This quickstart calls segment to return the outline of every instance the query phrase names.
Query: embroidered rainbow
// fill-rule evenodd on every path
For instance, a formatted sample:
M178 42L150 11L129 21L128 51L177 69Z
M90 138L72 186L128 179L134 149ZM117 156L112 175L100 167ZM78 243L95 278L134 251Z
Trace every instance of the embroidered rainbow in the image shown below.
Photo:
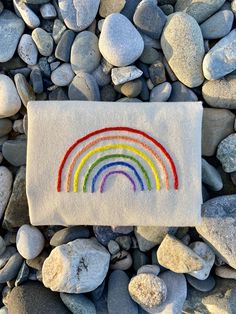
M134 128L117 126L118 127L109 127L96 130L76 140L67 150L59 166L57 181L57 192L65 191L69 192L73 189L74 193L80 190L84 192L88 192L88 185L91 180L91 192L98 190L102 193L104 191L107 180L114 175L121 175L127 178L132 186L133 191L140 190L142 191L155 189L160 191L161 185L159 173L159 168L163 173L165 187L168 191L170 184L168 171L172 177L173 187L176 191L179 185L178 180L178 176L175 164L172 158L163 145L154 138L143 131ZM65 190L62 184L62 177L65 178ZM100 179L101 184L99 189L97 189L97 183ZM100 157L94 160L94 157L100 152ZM85 173L83 178L80 177L82 172ZM89 165L90 158L93 160ZM85 168L89 164L88 170ZM111 154L107 153L112 150ZM118 170L117 167L123 168ZM81 181L81 189L79 186ZM152 188L152 181L154 186Z

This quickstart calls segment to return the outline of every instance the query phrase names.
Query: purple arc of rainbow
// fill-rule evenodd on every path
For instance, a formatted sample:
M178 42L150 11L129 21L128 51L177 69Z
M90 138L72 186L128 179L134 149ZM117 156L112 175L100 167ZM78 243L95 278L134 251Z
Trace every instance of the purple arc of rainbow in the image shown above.
M131 183L133 187L133 191L135 192L136 190L136 186L135 182L132 178L127 172L120 170L113 170L115 171L111 171L106 174L103 178L100 186L100 192L103 193L104 191L105 186L106 182L109 177L110 176L116 174L121 174L127 177L128 179Z

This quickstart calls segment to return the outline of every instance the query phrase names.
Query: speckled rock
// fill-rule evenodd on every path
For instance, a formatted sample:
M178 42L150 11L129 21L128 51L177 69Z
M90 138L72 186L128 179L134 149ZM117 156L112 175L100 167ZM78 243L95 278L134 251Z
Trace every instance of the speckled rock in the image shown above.
M208 52L205 56L203 62L203 72L205 77L209 80L216 80L221 78L230 73L236 69L236 58L235 54L236 40L236 28L230 32L230 33L215 44Z
M227 35L230 31L232 27L234 18L232 11L228 10L221 10L209 18L203 23L200 25L201 29L204 39L216 39L221 38Z
M26 64L31 65L35 65L37 62L38 55L38 51L36 46L32 38L29 34L24 34L21 38L19 43L17 51L18 51L18 54L20 57Z
M91 32L87 31L83 31L77 35L72 45L71 52L71 65L74 72L77 73L80 71L83 71L88 73L92 72L98 67L100 60L101 56L98 47L98 39L96 35Z
M53 71L51 75L51 79L54 84L58 86L66 86L70 84L73 79L75 75L73 71L72 72L71 64L67 63L64 63L58 67Z
M201 30L195 19L185 13L175 13L167 17L167 21L161 37L161 46L168 63L176 76L182 83L191 88L201 85L204 79L202 71L202 62L205 52Z
M21 102L13 81L7 76L3 74L0 74L0 118L8 117L13 115L17 113L19 110L21 106Z
M44 262L42 272L43 281L44 285L54 291L70 293L83 293L91 291L97 288L103 281L107 273L109 267L110 255L106 249L95 240L87 239L78 239L57 247L52 250L49 256Z
M2 217L9 199L11 192L12 182L13 180L11 172L5 167L4 166L0 166L0 218Z
M36 45L38 49L40 54L44 56L49 56L52 54L53 48L53 40L50 34L41 28L37 28L33 30L32 34L32 38Z
M137 314L139 313L137 304L132 300L129 294L128 290L129 278L127 274L123 271L119 270L114 270L111 274L109 278L108 285L108 293L107 298L108 312L111 314L120 314L121 309L125 311L126 314Z
M99 41L99 49L104 58L110 63L115 66L119 67L128 65L132 63L138 59L143 52L144 44L142 37L130 21L123 15L118 13L115 13L110 15L105 19L100 36ZM119 32L116 30L119 29Z
M208 0L204 0L200 2L198 2L194 0L187 0L189 1L183 0L177 0L175 7L176 12L177 11L183 11L195 18L198 23L201 23L216 12L217 12L220 7L224 4L225 0L213 0L215 1Z
M158 261L162 266L171 270L177 273L188 273L192 271L197 271L202 269L204 262L201 257L197 255L194 251L185 245L175 237L168 235L166 236L160 245L157 251L157 257Z
M23 21L13 13L9 10L5 10L1 13L0 18L0 47L4 47L4 49L0 49L0 63L5 62L11 59L13 56L17 47L17 45L24 30L25 25Z
M140 306L146 310L153 310L157 306L166 300L167 294L167 289L165 284L163 280L152 274L144 273L136 275L132 278L130 282L128 287L130 295L134 301L138 303Z
M196 227L198 232L224 261L229 265L234 268L236 268L236 232L235 228L236 214L235 203L236 199L236 195L228 195L214 198L204 203L202 207L202 221L200 225Z
M142 32L155 39L159 39L166 21L166 17L162 10L158 7L156 1L154 0L142 0L138 5L136 8L133 18L134 23Z
M223 109L204 108L203 112L202 135L202 154L205 156L212 156L215 152L219 143L225 138L229 135L234 132L234 126L235 116L230 110Z
M232 172L236 171L236 133L233 133L220 142L220 143L218 146L217 153L217 157L220 161L225 172L229 173Z
M79 72L74 78L69 86L68 93L69 99L72 100L88 100L99 101L100 99L100 94L98 85L96 81L93 77L93 76L87 73Z
M104 18L113 13L117 13L121 12L124 7L126 3L126 0L101 0L99 11L99 15Z
M229 75L221 79L210 81L206 81L203 85L202 90L202 94L204 98L208 105L212 107L219 108L232 109L236 109L236 76L234 75Z

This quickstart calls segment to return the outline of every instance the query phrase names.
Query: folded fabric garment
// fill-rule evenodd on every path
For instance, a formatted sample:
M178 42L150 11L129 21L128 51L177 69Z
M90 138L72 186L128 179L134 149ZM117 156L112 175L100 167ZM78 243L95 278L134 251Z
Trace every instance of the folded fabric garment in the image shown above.
M142 103L71 101L33 101L28 104L28 136L27 159L27 179L26 184L31 224L37 225L106 225L127 226L131 225L156 226L194 226L200 223L202 195L201 190L201 138L202 106L201 102L165 103Z

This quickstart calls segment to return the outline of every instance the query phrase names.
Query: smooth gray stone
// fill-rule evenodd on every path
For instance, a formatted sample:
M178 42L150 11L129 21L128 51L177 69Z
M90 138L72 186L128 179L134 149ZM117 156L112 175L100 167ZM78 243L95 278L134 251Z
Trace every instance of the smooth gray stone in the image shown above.
M164 102L168 101L169 98L171 94L172 88L171 84L169 82L165 82L156 86L151 90L150 97L150 102Z
M16 248L12 246L8 246L5 251L0 257L0 268L3 268L4 266L10 258L12 256L17 252Z
M181 82L177 81L177 82L172 83L172 91L170 97L168 101L171 102L179 102L194 101L198 101L198 97L196 95L191 89L187 87L183 84Z
M38 4L44 4L49 2L51 0L23 0L22 2L35 5Z
M160 6L161 11L162 10L165 15L169 15L173 13L174 13L174 7L170 4L167 4Z
M90 233L89 232L88 228L87 228L83 226L71 226L73 227L68 227L58 231L54 234L50 241L50 245L52 246L56 246L68 243L69 242L75 240L79 238L89 238Z
M186 274L186 278L189 284L196 289L202 292L208 292L212 290L215 286L216 283L214 277L210 275L207 279L203 280L200 280L191 276L191 275Z
M66 86L70 84L73 79L75 75L73 71L70 63L64 63L60 65L52 72L51 77L51 81L57 86Z
M209 80L216 80L221 78L230 73L236 69L236 56L235 52L236 46L236 29L233 29L229 34L216 43L209 51L205 56L203 62L203 72L205 77Z
M167 313L176 314L180 314L187 296L187 285L185 277L183 274L179 274L169 271L165 271L158 276L163 280L166 285L167 289L167 297L165 301L161 304L160 305L155 307L154 311L150 312L156 314L160 313L163 314Z
M5 141L2 148L2 152L5 159L11 164L15 166L21 166L26 164L26 140L9 140Z
M209 17L219 10L220 7L224 4L225 0L213 0L215 1L209 0L203 0L200 2L196 2L193 0L177 0L175 7L175 12L183 11L195 18L198 23L202 23L204 21Z
M28 204L26 194L26 182L25 184L26 178L26 171L25 167L20 167L20 168L17 173L14 181L12 193L9 200L5 213L3 223L3 227L8 230L10 231L14 230L24 224L29 224Z
M32 34L32 38L39 51L40 54L44 56L49 56L52 54L53 48L53 39L50 34L41 28L37 28L33 30Z
M65 62L69 62L70 58L71 48L75 37L75 33L74 32L70 30L66 30L62 35L56 47L55 52L55 57L60 60Z
M32 87L28 82L23 74L19 73L17 73L14 77L15 84L17 89L17 91L21 99L21 100L26 108L29 101L34 101L35 99L35 95Z
M50 3L45 3L47 4L43 4L40 8L40 12L43 18L46 19L54 19L57 15L57 13L55 7Z
M200 26L203 36L203 38L208 39L216 39L221 38L225 36L231 31L234 19L234 14L229 10L224 10L218 12L209 18L203 23Z
M79 72L74 78L69 86L68 93L69 99L72 100L88 100L99 101L100 99L100 94L98 85L96 81L93 76L87 73Z
M78 34L75 39L72 45L71 50L71 57L70 59L72 68L75 73L77 73L81 71L89 73L93 72L98 66L100 62L101 55L98 48L98 39L96 35L91 32L87 31L83 31Z
M4 118L6 119L0 119L0 137L1 137L8 134L12 129L12 121L10 119Z
M63 88L62 87L58 87L49 94L49 100L68 100L68 98L67 94Z
M102 65L99 65L92 74L96 80L98 85L101 87L108 85L111 81L111 78L110 73L106 73L104 70Z
M91 294L89 294L93 302L97 301L102 298L106 283L106 280L104 280L100 286L99 286L94 290L89 293Z
M217 157L220 161L225 172L230 173L236 171L236 133L233 133L220 142L220 143L218 146L217 153Z
M119 102L142 102L140 99L136 98L122 97L124 98L120 98L119 100L116 101Z
M114 240L110 240L108 243L108 248L109 252L113 255L117 254L120 250L119 244L115 241Z
M81 294L76 294L60 293L60 296L63 302L70 311L75 314L85 313L88 314L96 314L96 309L92 301L88 299L85 295Z
M204 240L212 247L216 254L231 267L236 268L236 231L235 227L236 221L236 210L235 206L236 198L236 194L231 195L222 196L211 199L202 205L202 219L201 224L196 227L197 232L201 235Z
M36 94L40 94L43 93L44 88L43 83L41 71L38 69L36 68L32 70L30 74L30 79L32 83L33 89Z
M162 10L158 7L156 1L154 0L142 0L136 8L133 18L134 23L142 32L155 39L159 39L163 29L166 22L166 17Z
M5 10L1 13L0 18L0 63L5 62L11 59L13 56L16 50L19 41L21 36L23 33L25 26L24 22L12 12L7 10Z
M40 20L36 13L29 7L31 6L26 5L23 1L19 0L13 0L14 7L16 11L17 15L21 17L29 28L32 29L33 29L39 26L40 24Z
M126 66L133 63L139 58L143 51L144 45L143 40L140 34L131 22L123 15L118 13L115 13L110 15L105 19L100 36L99 41L99 48L101 53L106 60L111 64L119 67Z
M28 267L25 262L26 261L24 261L20 269L15 282L15 286L19 286L20 285L24 282L27 281L27 280L29 276L29 272L30 272Z
M111 85L107 85L103 87L102 87L100 91L101 95L101 101L115 101L116 99L116 92L113 86Z
M214 191L218 191L222 189L223 188L223 184L222 179L218 171L210 164L204 159L202 157L202 182L207 185L208 185L210 189Z
M138 307L137 305L131 298L128 291L129 278L125 272L120 270L116 270L111 273L111 274L109 278L108 287L108 293L107 300L108 310L109 314L120 314L122 308L123 313L130 314L138 314Z
M11 280L15 278L22 264L23 260L23 259L19 253L14 253L9 259L5 265L0 271L0 283L4 283Z
M94 303L96 308L97 314L110 314L108 313L107 304L106 297L103 293L103 295L99 300L95 300Z
M156 62L152 64L149 68L150 79L154 85L155 86L162 83L166 81L166 76L164 64L160 61L156 61Z
M143 265L149 264L149 258L146 254L142 252L138 249L134 249L131 253L132 254L133 264L132 266L135 271L137 272L140 267L145 266Z
M90 25L91 25L95 18L97 14L100 2L100 0L73 0L73 3L75 7L76 11L76 21L79 32L85 29Z
M162 57L162 55L154 48L150 46L145 46L142 54L139 59L142 63L146 64L150 64L155 63L156 60L160 60Z
M43 57L39 59L38 64L39 68L44 76L49 77L50 77L51 73L50 65L49 64L46 57Z

